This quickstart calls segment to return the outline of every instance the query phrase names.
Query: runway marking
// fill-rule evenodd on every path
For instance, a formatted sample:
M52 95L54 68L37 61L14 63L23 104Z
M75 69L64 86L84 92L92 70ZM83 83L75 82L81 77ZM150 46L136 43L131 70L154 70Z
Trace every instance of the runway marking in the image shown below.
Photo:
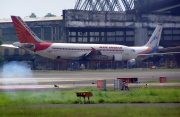
M47 89L60 88L60 89L67 88L76 88L80 87L89 86L97 87L97 84L68 84L66 85L58 84L57 83L58 87L54 87L54 85L0 85L0 90L6 90L13 89L11 90L24 89L42 89L49 88ZM167 87L172 86L180 87L180 83L152 83L147 86L149 87L163 87L161 86L165 87L163 86ZM145 87L146 85L144 83L140 84L134 84L130 83L129 86L130 87ZM113 84L107 84L108 87L112 87L115 85Z
M5 86L0 86L0 89L28 89L41 88L46 88L46 87L35 85L13 85L11 86L7 85L3 85Z
M0 85L0 90L11 89L15 89L13 90L20 89L38 89L51 88L55 88L54 85L2 85L1 87ZM62 85L58 85L59 88L68 88L72 86Z

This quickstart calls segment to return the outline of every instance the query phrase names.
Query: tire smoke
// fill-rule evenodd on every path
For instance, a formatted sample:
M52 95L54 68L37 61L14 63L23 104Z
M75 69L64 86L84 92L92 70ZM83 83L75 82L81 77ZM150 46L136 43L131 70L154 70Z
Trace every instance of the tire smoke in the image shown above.
M12 61L12 62L5 63L2 68L1 78L27 78L32 77L32 74L31 69L29 65L27 63L23 62Z

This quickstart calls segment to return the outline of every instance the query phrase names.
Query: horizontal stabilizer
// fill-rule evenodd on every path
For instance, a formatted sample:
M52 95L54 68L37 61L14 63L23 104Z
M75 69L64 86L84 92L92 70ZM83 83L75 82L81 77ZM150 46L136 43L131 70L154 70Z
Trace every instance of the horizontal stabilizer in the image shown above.
M17 48L19 48L11 44L3 44L1 45L0 46L4 47Z
M146 54L140 54L137 56L144 56L157 55L167 55L180 54L180 52L168 52L164 53L158 53Z

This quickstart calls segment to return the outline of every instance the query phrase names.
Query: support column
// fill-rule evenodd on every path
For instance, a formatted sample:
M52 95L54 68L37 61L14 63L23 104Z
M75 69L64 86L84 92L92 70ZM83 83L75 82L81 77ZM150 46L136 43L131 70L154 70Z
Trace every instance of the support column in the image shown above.
M148 39L148 32L146 28L136 28L135 31L135 41L134 42L135 46L141 46L147 43Z
M45 28L41 27L41 39L44 40L44 29Z
M60 42L60 30L59 32L60 28L57 24L57 28L56 26L57 30L57 34L56 32L57 36L57 42Z
M2 29L0 29L0 38L2 38Z
M53 37L55 42L57 41L57 27L55 25L53 33Z
M53 26L51 26L51 41L54 42L53 35L54 35L53 30Z

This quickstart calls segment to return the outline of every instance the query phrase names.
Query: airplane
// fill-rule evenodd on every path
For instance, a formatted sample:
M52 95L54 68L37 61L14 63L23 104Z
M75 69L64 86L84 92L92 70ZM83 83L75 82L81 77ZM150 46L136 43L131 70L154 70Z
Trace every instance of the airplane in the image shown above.
M157 55L159 53L154 53L158 48L162 30L162 24L158 23L152 35L149 40L145 45L137 47L131 47L123 45L109 44L90 44L60 43L53 43L42 40L36 36L36 35L22 19L18 16L11 16L19 41L20 42L15 42L11 45L7 44L3 44L0 46L10 47L21 48L26 50L30 52L30 53L37 54L41 56L53 59L68 60L75 60L84 59L84 58L88 60L99 60L104 61L102 60L109 61L128 61L132 64L134 64L138 59L139 58L148 58L148 57L153 55Z

